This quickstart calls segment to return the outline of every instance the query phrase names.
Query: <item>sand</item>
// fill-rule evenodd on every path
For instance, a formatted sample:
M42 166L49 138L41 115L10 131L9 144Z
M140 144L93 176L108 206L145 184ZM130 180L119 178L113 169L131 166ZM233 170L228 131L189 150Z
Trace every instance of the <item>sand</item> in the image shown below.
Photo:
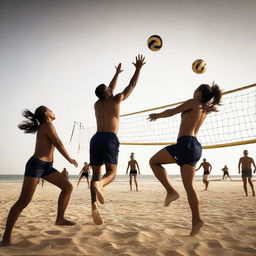
M98 227L92 223L90 204L90 195L85 183L81 183L78 190L74 184L74 190L65 216L78 224L71 227L63 227L54 225L56 213L56 206L59 189L48 183L42 188L39 184L31 203L22 213L13 231L12 246L0 248L0 255L34 255L39 256L43 255L66 256L80 255L93 256L113 255L118 256L182 256L199 256L229 256L256 255L256 198L251 196L251 192L249 189L249 197L245 197L242 187L242 182L223 182L219 181L211 182L209 186L209 191L203 191L204 185L197 180L196 185L201 201L201 214L205 224L199 234L194 237L188 237L191 227L191 215L182 183L178 181L173 183L179 192L181 197L167 208L163 207L165 192L159 182L139 182L139 192L130 192L128 182L114 182L105 188L105 205L99 205L100 211L104 219L104 225ZM2 237L8 211L19 195L21 187L20 183L0 183L0 233Z

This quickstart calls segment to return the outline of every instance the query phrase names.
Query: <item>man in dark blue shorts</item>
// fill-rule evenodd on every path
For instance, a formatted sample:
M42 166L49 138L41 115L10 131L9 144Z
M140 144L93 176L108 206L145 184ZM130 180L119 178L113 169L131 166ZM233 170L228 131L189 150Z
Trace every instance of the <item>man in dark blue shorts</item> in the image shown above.
M94 105L97 124L97 131L90 141L90 165L92 168L93 174L90 187L91 191L92 209L92 214L93 220L96 225L101 225L103 221L97 206L97 198L100 203L104 204L103 187L105 186L113 181L116 175L118 159L119 145L118 139L116 135L118 131L120 107L121 102L129 96L137 83L140 71L144 63L145 58L141 55L138 55L134 64L135 68L135 72L128 85L122 93L116 94L114 97L113 92L116 86L118 75L122 72L121 67L121 62L116 68L116 72L108 87L104 84L102 84L97 87L95 91L96 96L99 98ZM101 179L101 167L104 163L106 170L105 174Z
M252 181L252 171L251 167L253 164L254 168L254 174L256 171L256 166L254 161L253 158L249 157L248 156L248 151L246 150L243 151L244 157L243 157L240 158L238 166L239 173L239 175L242 168L242 173L243 185L246 196L248 196L247 185L247 178L250 185L252 190L252 194L255 198L255 194L254 187Z

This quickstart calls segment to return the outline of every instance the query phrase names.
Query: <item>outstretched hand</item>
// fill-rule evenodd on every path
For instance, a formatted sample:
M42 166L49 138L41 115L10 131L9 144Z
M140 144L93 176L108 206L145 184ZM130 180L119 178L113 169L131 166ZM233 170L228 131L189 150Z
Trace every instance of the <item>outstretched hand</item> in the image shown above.
M78 167L78 164L75 159L71 159L70 163L74 165L76 167Z
M158 114L150 114L148 118L149 121L156 121L154 120L158 119Z
M134 63L133 61L133 65L137 68L141 68L146 62L144 62L145 58L143 55L139 54L138 55L137 57L136 55L136 62Z
M123 64L119 63L118 66L115 66L116 70L117 75L118 74L122 72L124 70L121 69L121 65Z

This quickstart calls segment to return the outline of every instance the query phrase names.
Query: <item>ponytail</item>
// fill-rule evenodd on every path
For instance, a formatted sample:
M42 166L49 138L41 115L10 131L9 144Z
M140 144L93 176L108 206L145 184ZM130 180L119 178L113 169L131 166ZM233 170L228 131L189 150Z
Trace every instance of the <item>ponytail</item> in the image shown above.
M212 108L211 113L212 111L216 112L218 111L216 107L216 106L221 105L222 92L221 91L218 85L213 82L212 86L211 87L213 98L211 104L211 110Z
M202 103L204 106L207 114L213 112L218 112L217 107L219 105L221 105L221 100L222 94L221 90L218 85L213 82L212 86L205 84L200 85L198 88L202 95Z
M22 114L27 120L24 121L18 125L18 128L22 130L24 130L25 133L34 133L38 131L39 125L45 121L45 113L47 109L45 106L41 106L36 109L35 114L34 114L30 111L27 109L25 109L22 113Z

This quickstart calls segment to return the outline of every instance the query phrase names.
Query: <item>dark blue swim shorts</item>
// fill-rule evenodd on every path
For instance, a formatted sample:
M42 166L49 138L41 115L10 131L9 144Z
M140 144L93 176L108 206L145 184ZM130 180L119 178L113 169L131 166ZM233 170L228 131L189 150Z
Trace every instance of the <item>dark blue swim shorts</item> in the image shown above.
M119 141L115 133L109 132L98 132L91 138L90 145L90 165L96 165L100 166L106 163L108 163L117 164L118 160L119 146Z
M252 170L250 167L249 169L243 170L242 171L242 178L252 178Z
M46 162L38 159L32 156L28 161L26 164L24 177L25 176L36 177L38 178L43 177L57 171L56 169L52 167L53 163L54 162Z
M178 165L181 166L185 164L190 164L188 165L196 166L196 164L199 160L201 158L202 152L202 147L200 143L198 141L196 137L192 136L182 136L177 139L177 143L174 145L167 146L165 149L175 158Z

